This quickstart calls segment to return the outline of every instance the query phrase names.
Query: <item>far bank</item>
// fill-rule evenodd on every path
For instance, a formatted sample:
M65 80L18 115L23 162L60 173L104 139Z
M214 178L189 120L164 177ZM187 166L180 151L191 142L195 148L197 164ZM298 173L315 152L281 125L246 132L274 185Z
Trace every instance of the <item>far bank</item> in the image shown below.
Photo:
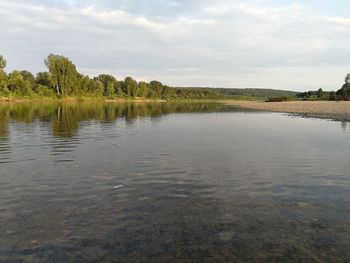
M266 111L287 113L294 114L302 115L308 117L322 118L338 120L346 121L350 121L350 101L297 101L275 102L253 101L232 100L223 101L224 104L232 106L237 107L248 109L253 109Z

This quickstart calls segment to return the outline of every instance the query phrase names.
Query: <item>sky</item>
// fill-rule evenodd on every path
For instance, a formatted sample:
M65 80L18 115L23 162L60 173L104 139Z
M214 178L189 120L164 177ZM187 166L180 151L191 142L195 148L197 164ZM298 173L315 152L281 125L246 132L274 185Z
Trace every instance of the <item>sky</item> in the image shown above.
M322 88L326 90L337 90L344 82L344 77L350 70L350 0L305 0L301 1L279 0L116 0L0 0L0 54L7 58L7 72L17 69L26 69L34 73L46 70L43 61L48 54L52 53L67 56L76 65L79 72L93 76L103 73L109 73L120 79L130 75L138 80L159 80L168 85L175 86L191 86L237 88L268 88L301 91Z

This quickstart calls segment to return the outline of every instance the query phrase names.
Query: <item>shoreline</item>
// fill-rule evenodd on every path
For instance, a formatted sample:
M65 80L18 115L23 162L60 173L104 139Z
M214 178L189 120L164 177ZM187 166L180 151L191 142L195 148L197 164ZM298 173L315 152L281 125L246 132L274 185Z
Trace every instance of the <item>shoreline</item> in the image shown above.
M228 100L230 101L222 101L225 105L247 109L258 110L272 112L287 113L291 115L295 115L313 118L317 118L334 120L341 121L350 121L350 101L298 101L276 102L252 101Z
M15 103L40 103L44 102L51 103L93 103L97 102L104 103L166 103L164 102L172 103L176 102L181 103L222 103L222 100L216 99L188 99L184 98L172 99L148 98L137 97L135 98L110 98L100 97L78 96L56 97L0 97L0 104Z
M122 103L129 102L135 103L142 102L165 102L167 101L163 99L159 99L137 98L117 98L113 99L100 97L87 97L81 96L83 97L66 96L68 97L55 98L57 97L32 97L34 98L26 97L0 97L0 103L20 103L41 102L124 102Z
M350 101L296 101L274 102L239 100L194 100L190 99L176 100L154 99L144 98L114 98L114 99L99 97L86 97L82 96L80 97L68 96L59 98L53 97L0 97L0 104L17 103L93 103L97 102L116 103L146 103L181 102L185 103L198 102L208 103L213 102L220 103L227 106L235 107L245 109L273 112L286 113L290 115L295 115L312 118L317 118L341 121L350 121Z

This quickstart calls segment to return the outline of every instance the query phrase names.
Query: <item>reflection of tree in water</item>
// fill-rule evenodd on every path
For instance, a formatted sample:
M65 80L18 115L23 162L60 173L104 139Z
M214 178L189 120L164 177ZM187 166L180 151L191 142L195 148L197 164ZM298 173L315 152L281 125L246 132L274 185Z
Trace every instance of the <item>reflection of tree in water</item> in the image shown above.
M3 111L1 106L0 111L0 163L6 162L10 157L11 147L9 144L9 121L10 117L9 115L9 111Z
M0 107L0 140L7 140L9 136L9 124L10 116L9 111L7 111L3 110L3 107Z
M78 132L81 122L94 120L100 122L111 123L115 122L118 118L124 118L128 122L132 122L138 118L151 117L158 117L172 113L199 112L208 112L218 110L221 106L215 103L20 103L16 104L8 104L0 106L0 138L8 138L9 134L9 130L8 126L10 119L15 122L20 123L32 123L38 119L42 123L51 123L52 131L53 136L63 138L71 138Z
M345 131L347 128L347 126L348 122L346 121L342 121L341 124L342 129Z
M64 107L60 105L58 105L56 110L57 114L56 115L52 115L51 119L52 125L52 131L54 136L57 137L72 137L79 127L79 116L77 112L77 109L72 107Z

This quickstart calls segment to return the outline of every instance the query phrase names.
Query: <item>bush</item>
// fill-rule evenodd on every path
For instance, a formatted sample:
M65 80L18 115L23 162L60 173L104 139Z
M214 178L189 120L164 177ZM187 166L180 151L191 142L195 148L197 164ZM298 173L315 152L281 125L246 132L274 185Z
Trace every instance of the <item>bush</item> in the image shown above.
M56 95L54 91L51 89L50 89L46 86L38 84L35 88L35 92L40 96L54 97Z
M290 98L283 96L281 97L272 97L267 99L266 102L283 102L291 100Z

